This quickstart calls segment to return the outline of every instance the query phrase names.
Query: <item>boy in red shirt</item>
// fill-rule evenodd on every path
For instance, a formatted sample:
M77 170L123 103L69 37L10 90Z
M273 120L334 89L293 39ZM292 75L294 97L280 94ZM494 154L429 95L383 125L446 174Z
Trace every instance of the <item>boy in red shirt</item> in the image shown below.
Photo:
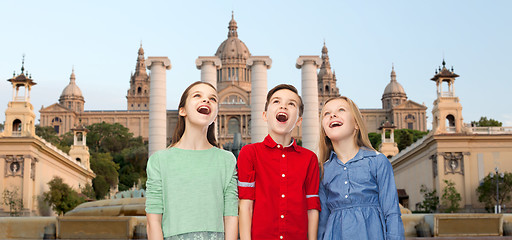
M318 196L319 180L319 170L317 156L311 151L298 145L291 135L293 129L301 125L304 106L296 88L291 85L281 84L268 91L263 118L268 124L268 134L263 142L247 145L242 148L238 158L238 168L239 180L238 184L240 204L239 209L240 240L279 239L301 240L306 239L312 240L317 239L318 219L320 204Z

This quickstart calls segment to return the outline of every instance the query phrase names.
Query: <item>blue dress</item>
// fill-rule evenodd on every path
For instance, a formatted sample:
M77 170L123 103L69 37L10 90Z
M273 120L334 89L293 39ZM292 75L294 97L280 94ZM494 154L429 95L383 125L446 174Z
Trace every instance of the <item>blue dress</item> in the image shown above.
M319 194L322 210L320 214L318 234L318 240L359 239L377 240L382 239L405 239L395 182L392 167L388 159L382 154L366 148L361 148L355 157L344 164L339 159L333 150L329 159L324 165L324 174L319 189Z

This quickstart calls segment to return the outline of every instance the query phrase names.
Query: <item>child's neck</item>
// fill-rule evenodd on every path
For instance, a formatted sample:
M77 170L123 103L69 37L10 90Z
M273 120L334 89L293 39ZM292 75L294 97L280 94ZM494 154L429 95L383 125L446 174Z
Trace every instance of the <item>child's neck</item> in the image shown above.
M344 163L348 162L351 159L355 157L355 156L358 152L360 147L358 146L353 138L342 140L337 141L333 141L332 144L335 152L339 160Z
M291 136L291 132L290 134L282 135L276 134L271 132L269 134L274 141L278 144L283 145L281 146L286 146L290 145L292 140Z
M188 125L185 129L184 133L180 140L174 147L181 148L179 149L194 150L204 150L209 149L213 147L209 142L207 138L207 131L208 127L207 127L203 129L196 127L192 125Z

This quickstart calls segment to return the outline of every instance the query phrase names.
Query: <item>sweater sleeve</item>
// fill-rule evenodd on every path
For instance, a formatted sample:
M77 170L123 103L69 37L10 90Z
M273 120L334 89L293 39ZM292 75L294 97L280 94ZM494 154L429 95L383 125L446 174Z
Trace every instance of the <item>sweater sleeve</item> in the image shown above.
M148 213L159 214L163 214L164 211L163 206L163 201L162 182L159 163L158 158L158 154L156 153L149 158L147 166L147 171L146 194L146 207L145 211Z
M228 166L227 173L227 180L226 187L224 191L224 216L238 216L238 192L237 183L238 179L236 167L236 159L232 153L229 158L228 162L231 163L226 165Z
M401 219L401 215L399 205L396 185L395 184L393 170L391 164L387 158L383 154L379 154L376 156L377 176L377 181L379 192L379 199L380 205L384 215L386 226L386 239L405 239L404 234L404 229L403 224Z

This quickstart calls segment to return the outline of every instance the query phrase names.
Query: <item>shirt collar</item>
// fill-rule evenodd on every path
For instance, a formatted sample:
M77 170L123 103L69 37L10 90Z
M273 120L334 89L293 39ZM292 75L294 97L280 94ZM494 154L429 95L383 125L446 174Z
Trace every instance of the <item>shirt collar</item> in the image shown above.
M347 163L357 161L362 159L366 157L374 157L379 153L366 147L360 147L359 151L358 152L353 158L348 161L347 162ZM335 151L331 151L331 152L330 156L326 162L326 163L331 161L333 159L338 159L337 155Z
M263 142L264 144L265 145L271 148L276 148L278 144L274 141L270 135L267 135L264 140ZM300 152L301 150L299 146L297 144L296 140L292 138L292 142L291 144L287 146L282 146L285 148L289 147L293 147L295 151Z

